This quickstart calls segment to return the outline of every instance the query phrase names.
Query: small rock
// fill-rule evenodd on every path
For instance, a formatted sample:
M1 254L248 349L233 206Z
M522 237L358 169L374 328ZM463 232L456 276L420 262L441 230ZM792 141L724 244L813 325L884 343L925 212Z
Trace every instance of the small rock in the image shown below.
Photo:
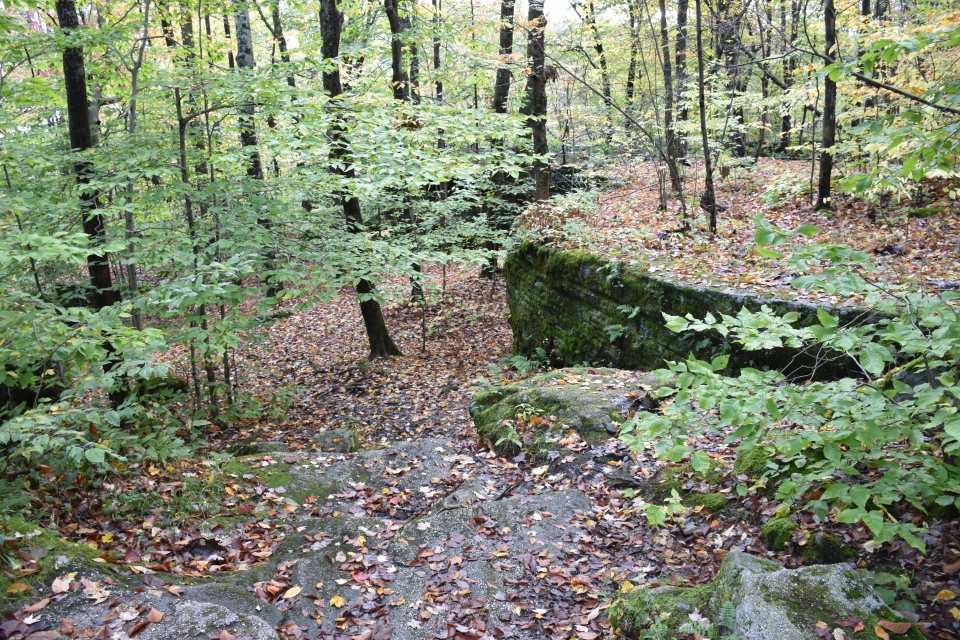
M358 434L354 429L348 428L343 428L325 431L317 434L312 440L313 444L320 450L325 452L348 453L359 451L360 445Z

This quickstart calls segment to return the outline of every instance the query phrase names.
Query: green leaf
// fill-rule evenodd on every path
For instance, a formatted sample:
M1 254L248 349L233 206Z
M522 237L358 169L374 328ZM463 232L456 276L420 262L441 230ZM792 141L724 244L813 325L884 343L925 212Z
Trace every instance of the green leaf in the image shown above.
M710 471L712 466L711 461L708 455L701 451L697 451L691 455L691 465L694 470L702 475Z
M817 316L819 321L822 326L827 327L838 327L838 319L822 308L818 308L817 312Z
M666 521L666 512L662 507L655 505L648 505L645 512L646 518L651 526L658 526L662 524Z
M781 253L770 249L765 248L762 246L757 246L756 249L757 253L764 257L773 258L781 258L785 256Z
M798 233L808 237L814 236L820 233L820 229L814 225L808 224L802 224L793 231L796 233Z
M90 462L96 464L100 464L104 463L105 459L105 451L100 448L93 448L91 449L87 449L84 453L85 458Z

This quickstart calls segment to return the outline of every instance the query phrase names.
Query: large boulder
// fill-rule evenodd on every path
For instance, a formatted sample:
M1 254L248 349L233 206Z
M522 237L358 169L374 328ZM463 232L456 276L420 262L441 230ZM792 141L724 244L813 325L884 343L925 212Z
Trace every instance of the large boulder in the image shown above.
M899 614L890 609L849 564L811 566L792 570L783 568L779 564L741 552L731 552L726 557L713 584L688 589L673 587L635 591L619 597L612 609L611 619L620 630L636 632L651 625L659 624L675 633L680 630L689 631L698 624L721 625L744 640L814 640L835 627L840 628L851 638L874 638L873 629L883 621L901 624L905 622ZM898 637L922 640L922 633L913 627Z

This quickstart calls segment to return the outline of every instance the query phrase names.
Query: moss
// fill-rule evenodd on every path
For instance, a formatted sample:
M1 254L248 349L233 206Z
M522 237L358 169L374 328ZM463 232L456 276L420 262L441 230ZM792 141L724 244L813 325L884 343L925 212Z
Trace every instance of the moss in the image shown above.
M687 506L701 506L704 508L716 513L724 509L727 505L727 499L725 494L717 492L713 492L704 494L691 492L683 497L682 503Z
M688 615L695 610L706 612L712 592L712 585L686 588L674 587L664 587L656 589L635 589L629 592L621 592L613 601L609 610L609 619L614 629L629 637L638 636L640 631L647 631L649 635L644 637L657 637L657 632L663 637L675 638L678 627L688 621Z
M101 551L60 538L59 534L44 530L34 524L19 520L12 520L7 523L6 535L11 538L16 533L28 535L40 530L41 534L32 537L28 540L20 538L18 542L20 548L28 551L37 561L41 571L28 576L9 578L4 574L0 574L0 612L12 611L48 592L49 586L54 579L64 574L85 569L92 569L99 573L104 573L107 565L93 562L102 556ZM8 588L15 583L26 584L30 589L18 592L8 592ZM66 562L57 567L57 560L65 557ZM8 566L4 562L4 568L8 570Z
M791 539L793 532L797 529L797 525L789 518L782 517L769 520L761 526L761 533L764 543L768 549L776 551L783 551L786 543Z
M745 474L752 477L758 476L767 470L767 462L769 455L763 448L753 448L743 451L739 451L733 466L734 473L739 474Z
M666 467L659 472L646 494L648 500L657 503L661 503L672 497L673 490L677 492L683 505L690 507L700 506L714 512L719 512L728 506L728 501L725 494L717 492L701 493L683 490L683 485L691 478L703 481L712 486L716 486L721 481L721 474L719 468L715 468L703 475L696 473L688 463L676 466Z
M289 485L293 481L293 477L287 464L271 464L265 467L257 466L252 468L248 467L245 468L245 473L252 473L257 476L258 482L268 487L273 488Z
M845 546L839 538L830 534L818 532L802 546L801 557L806 564L835 564L858 556L857 552Z

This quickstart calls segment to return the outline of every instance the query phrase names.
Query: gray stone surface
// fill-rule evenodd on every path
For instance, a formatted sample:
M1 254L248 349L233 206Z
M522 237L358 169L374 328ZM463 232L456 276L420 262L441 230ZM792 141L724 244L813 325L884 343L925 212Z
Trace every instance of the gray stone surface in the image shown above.
M317 434L312 438L312 444L316 445L317 449L324 452L347 453L352 453L360 450L360 444L359 437L355 429L348 428L341 428L324 431Z

